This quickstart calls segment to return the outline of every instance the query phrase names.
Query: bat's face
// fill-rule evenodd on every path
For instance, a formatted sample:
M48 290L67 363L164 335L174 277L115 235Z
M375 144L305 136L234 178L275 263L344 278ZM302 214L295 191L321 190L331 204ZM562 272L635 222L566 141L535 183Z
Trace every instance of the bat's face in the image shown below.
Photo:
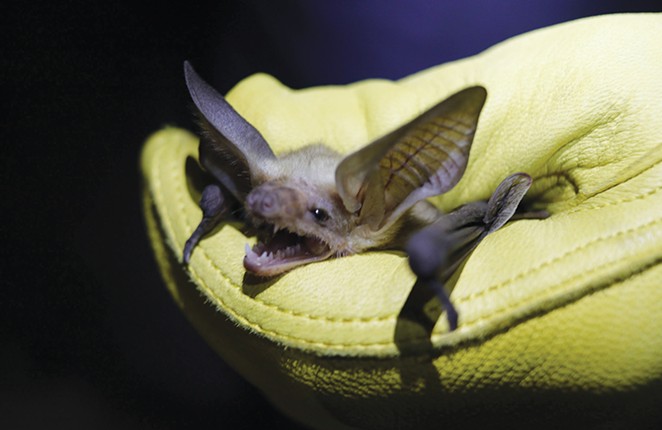
M341 214L342 208L333 200L333 190L320 189L309 183L301 181L269 181L255 188L247 197L245 207L250 220L258 229L258 242L252 249L247 246L244 262L246 269L260 276L272 276L282 273L300 265L323 260L337 254L342 254L346 245L343 238L347 236L347 214Z
M247 270L259 276L274 276L302 265L352 253L352 231L356 218L346 210L335 188L334 171L340 159L339 155L325 147L313 146L285 155L270 167L269 177L276 177L267 180L254 187L246 197L244 207L249 220L258 230L258 241L252 248L247 245L244 265Z

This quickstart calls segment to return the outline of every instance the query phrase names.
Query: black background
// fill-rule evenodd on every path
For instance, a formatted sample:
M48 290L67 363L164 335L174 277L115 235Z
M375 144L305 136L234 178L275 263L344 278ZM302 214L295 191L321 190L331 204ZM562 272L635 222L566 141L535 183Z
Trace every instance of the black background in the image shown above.
M430 1L392 2L219 1L214 3L93 1L4 2L0 11L2 26L2 203L0 366L0 428L90 428L167 429L256 428L269 425L296 429L296 425L275 411L259 394L210 350L177 309L160 280L145 233L141 211L138 159L142 142L151 133L167 124L193 128L188 97L182 78L182 61L187 59L223 93L240 79L257 71L269 72L292 87L348 82L371 77L398 78L430 66L480 52L496 42L528 30L584 16L617 11L660 11L657 1Z

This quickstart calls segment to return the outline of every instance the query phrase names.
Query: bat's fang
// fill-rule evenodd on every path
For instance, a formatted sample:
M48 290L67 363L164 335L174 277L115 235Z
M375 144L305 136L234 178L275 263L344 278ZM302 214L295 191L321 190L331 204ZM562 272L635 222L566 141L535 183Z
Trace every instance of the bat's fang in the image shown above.
M252 248L247 244L245 248L244 267L249 271L259 276L274 276L285 272L295 267L326 259L332 255L330 247L321 240L313 236L303 236L275 226L264 231L275 231L273 235L268 234L260 239Z

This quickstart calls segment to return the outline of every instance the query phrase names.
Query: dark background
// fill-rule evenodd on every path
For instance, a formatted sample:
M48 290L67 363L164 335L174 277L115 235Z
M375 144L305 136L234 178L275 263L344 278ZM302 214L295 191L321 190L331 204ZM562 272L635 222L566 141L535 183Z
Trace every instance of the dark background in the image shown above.
M266 71L293 87L348 82L371 77L398 78L436 64L474 54L495 43L522 32L579 17L611 12L660 10L659 2L649 1L355 1L219 1L214 3L93 1L3 2L0 12L2 27L2 166L0 329L0 428L200 429L253 428L269 425L296 428L210 350L177 309L160 280L145 233L141 212L138 158L141 144L149 134L167 124L192 128L189 101L182 77L182 61L188 59L223 92L251 72Z

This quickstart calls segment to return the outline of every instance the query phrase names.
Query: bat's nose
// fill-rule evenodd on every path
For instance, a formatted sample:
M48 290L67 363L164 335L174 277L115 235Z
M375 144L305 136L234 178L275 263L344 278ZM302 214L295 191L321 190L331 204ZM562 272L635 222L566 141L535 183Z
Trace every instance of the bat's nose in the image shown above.
M246 203L250 211L255 215L268 220L285 219L301 216L303 205L298 193L294 190L288 187L267 185L266 184L253 189L246 198Z

